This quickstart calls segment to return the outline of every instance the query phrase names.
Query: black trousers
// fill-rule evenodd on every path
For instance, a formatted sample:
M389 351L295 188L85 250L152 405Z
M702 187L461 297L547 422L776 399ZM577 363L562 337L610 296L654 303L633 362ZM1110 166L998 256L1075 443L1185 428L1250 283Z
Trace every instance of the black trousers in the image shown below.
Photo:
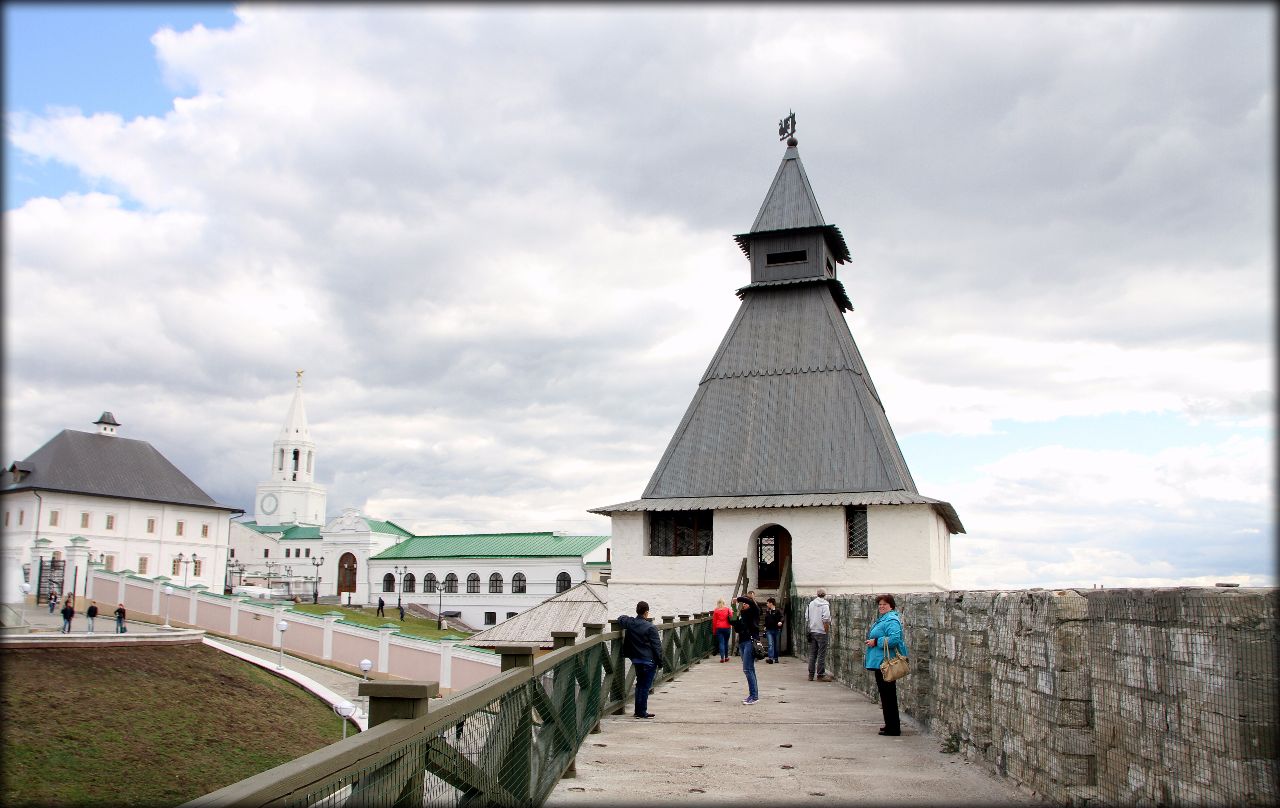
M896 682L886 682L880 670L876 668L873 670L880 699L885 727L885 732L894 733L900 732L900 722L896 689Z

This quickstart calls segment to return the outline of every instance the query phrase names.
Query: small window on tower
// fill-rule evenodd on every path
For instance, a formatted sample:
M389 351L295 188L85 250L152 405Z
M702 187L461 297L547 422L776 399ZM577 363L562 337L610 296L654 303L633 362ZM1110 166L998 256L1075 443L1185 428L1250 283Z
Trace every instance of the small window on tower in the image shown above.
M771 266L781 264L803 262L807 260L807 250L793 250L774 253L768 253L766 256L766 264Z

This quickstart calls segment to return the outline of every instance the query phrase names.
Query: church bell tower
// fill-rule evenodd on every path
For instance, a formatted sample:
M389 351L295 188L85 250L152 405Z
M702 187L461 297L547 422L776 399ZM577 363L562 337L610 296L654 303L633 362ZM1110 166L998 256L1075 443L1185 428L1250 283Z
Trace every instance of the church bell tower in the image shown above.
M302 396L302 371L298 370L294 395L283 425L273 444L270 479L258 484L255 502L255 518L258 525L300 524L324 525L327 500L325 488L315 482L316 448L311 438Z

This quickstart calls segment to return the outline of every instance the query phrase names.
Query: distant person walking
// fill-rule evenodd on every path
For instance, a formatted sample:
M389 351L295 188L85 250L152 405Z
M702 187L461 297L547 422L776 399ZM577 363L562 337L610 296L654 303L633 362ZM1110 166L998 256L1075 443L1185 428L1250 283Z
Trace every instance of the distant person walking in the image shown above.
M50 615L55 612L58 600L57 593L51 591L49 594L48 606Z
M383 598L379 597L377 607L376 615L380 617L385 617L385 611L384 613L385 604Z
M806 623L809 639L808 670L808 681L814 681L816 674L819 681L832 681L832 677L826 674L825 664L831 617L830 606L825 597L825 589L817 589L816 598L810 602L806 610Z
M783 616L774 597L767 598L763 620L768 639L768 652L766 660L766 664L774 664L778 662L778 652L780 648L780 637L783 624Z
M638 719L652 719L656 715L648 711L648 696L658 668L662 663L662 649L660 636L649 615L649 604L642 600L637 603L635 617L621 614L617 620L624 630L623 655L631 661L636 674L635 687L634 717Z
M736 602L740 605L736 627L738 646L748 687L748 695L743 701L743 705L755 705L758 701L758 687L755 666L755 654L754 643L757 638L760 614L760 610L754 599L752 591L746 595L737 597Z
M896 611L896 602L891 594L877 596L878 618L868 631L868 637L866 641L865 668L873 671L880 700L885 724L878 730L881 736L900 736L900 721L895 682L885 682L880 667L884 659L886 647L904 656L909 656L903 635L901 617Z
M89 633L94 633L94 623L99 611L96 602L91 601L90 605L86 611L87 624Z
M398 604L399 618L400 622L404 622L405 618L405 609L402 604Z
M71 632L72 620L75 614L74 607L71 603L66 603L61 611L63 622L61 633L69 634Z
M126 610L122 603L120 603L114 613L116 622L116 633L125 633L126 629L125 628Z
M723 599L719 599L715 609L712 614L712 631L717 641L720 658L720 662L724 663L728 661L729 642L731 633L730 618L732 611Z

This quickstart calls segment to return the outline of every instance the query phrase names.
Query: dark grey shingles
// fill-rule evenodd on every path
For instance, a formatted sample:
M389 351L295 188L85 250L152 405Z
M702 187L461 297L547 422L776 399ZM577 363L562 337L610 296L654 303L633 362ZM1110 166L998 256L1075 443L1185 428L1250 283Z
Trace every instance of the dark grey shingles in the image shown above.
M64 429L22 462L32 471L20 481L7 480L3 490L7 492L34 489L199 506L235 511L240 510L218 504L146 441Z

